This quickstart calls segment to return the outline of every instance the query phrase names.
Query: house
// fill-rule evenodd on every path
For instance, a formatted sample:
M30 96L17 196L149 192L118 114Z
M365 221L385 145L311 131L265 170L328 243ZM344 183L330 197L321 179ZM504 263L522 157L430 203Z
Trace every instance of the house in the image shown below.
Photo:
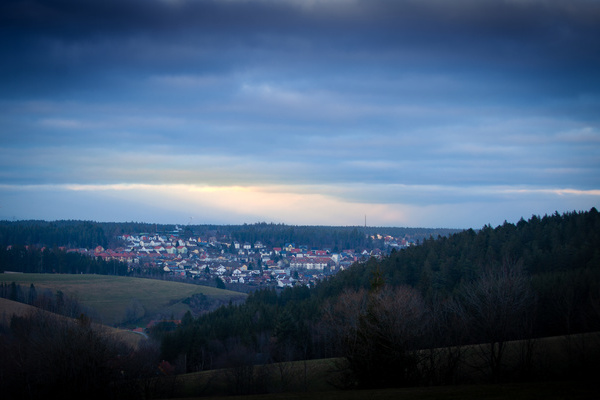
M206 237L198 237L197 242L203 244L208 244L208 238Z
M278 287L281 288L287 287L291 287L293 286L293 282L289 279L279 279L277 282Z
M329 258L315 257L310 258L299 258L294 261L290 262L290 267L292 268L309 269L322 270L326 268L330 264L331 260Z
M177 246L177 253L180 254L187 254L188 252L188 250L186 246L180 245L181 246Z
M165 247L166 252L169 254L176 254L177 250L175 246L169 245Z
M218 275L222 275L226 273L227 271L227 270L223 265L219 265L219 266L216 270L216 274Z
M303 250L299 248L294 248L290 250L289 250L291 254L297 257L302 257L303 255Z

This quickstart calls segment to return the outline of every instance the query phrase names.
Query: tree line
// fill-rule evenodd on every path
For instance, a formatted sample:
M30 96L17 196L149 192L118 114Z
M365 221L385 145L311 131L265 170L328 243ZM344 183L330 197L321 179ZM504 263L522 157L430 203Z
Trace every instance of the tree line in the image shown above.
M0 243L3 247L11 245L33 245L41 247L58 247L63 246L71 248L92 248L98 246L107 247L108 239L103 228L99 224L89 221L55 221L51 222L35 220L29 220L27 221L0 221Z
M377 227L343 226L299 226L261 222L254 224L233 225L226 228L233 239L242 243L247 242L252 244L258 241L269 247L280 247L291 242L297 246L304 245L309 248L330 249L334 252L338 252L349 249L364 249L383 248L384 244L383 239L373 239L373 235L387 235L410 239L416 242L421 241L432 236L445 236L459 231L455 229L427 228Z
M29 221L0 221L0 246L19 245L23 246L80 248L115 247L125 244L116 239L121 235L143 233L150 234L177 235L185 238L196 237L212 237L234 241L251 243L260 242L269 247L281 247L291 242L298 246L304 245L310 248L328 248L335 252L347 249L371 249L383 246L383 240L372 239L371 235L386 234L396 237L405 237L419 242L429 237L446 236L458 231L451 229L408 228L390 227L327 226L302 226L268 223L262 222L253 224L231 225L183 225L176 231L176 225L133 222L103 222L68 220L51 221L27 220Z
M128 271L127 264L116 260L104 260L100 258L92 257L75 252L69 252L60 248L40 248L33 246L14 245L16 246L0 247L0 272L8 271L30 273L55 273L78 274L127 275Z
M23 288L20 284L13 282L9 284L4 282L0 284L0 298L4 298L13 301L30 305L40 309L71 318L78 318L82 313L91 316L93 311L85 308L78 299L59 290L55 293L48 289L38 290L33 283L27 288Z

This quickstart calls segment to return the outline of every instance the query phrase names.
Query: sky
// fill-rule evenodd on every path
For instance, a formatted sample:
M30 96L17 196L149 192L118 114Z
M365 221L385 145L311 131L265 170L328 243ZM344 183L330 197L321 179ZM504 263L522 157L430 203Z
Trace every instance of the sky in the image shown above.
M42 219L51 220L71 219L186 224L233 224L269 222L297 225L359 225L475 229L557 212L585 211L600 205L600 1L594 0L67 0L3 0L0 9L0 220Z

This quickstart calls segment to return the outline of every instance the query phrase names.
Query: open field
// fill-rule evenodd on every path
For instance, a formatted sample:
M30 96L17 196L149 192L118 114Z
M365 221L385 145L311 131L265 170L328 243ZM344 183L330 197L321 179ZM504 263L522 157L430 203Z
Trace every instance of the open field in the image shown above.
M141 305L145 311L145 317L139 322L146 323L157 315L181 317L190 308L183 300L195 294L203 294L209 298L226 304L230 300L236 301L245 298L245 294L203 286L167 281L149 279L99 275L38 274L10 273L0 274L0 281L9 284L13 282L20 284L23 288L27 288L33 283L39 294L46 288L55 293L59 290L68 295L73 296L84 306L95 311L97 319L105 325L115 325L123 321L127 309L136 305Z

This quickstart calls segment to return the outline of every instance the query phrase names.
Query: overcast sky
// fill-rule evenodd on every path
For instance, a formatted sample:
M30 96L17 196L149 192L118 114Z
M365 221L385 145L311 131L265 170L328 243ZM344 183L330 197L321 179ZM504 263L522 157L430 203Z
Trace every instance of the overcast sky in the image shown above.
M479 228L548 213L587 210L600 205L600 1L590 0L121 0L3 0L0 11L0 219L74 219L192 224L272 222L305 225L363 225L388 226Z

